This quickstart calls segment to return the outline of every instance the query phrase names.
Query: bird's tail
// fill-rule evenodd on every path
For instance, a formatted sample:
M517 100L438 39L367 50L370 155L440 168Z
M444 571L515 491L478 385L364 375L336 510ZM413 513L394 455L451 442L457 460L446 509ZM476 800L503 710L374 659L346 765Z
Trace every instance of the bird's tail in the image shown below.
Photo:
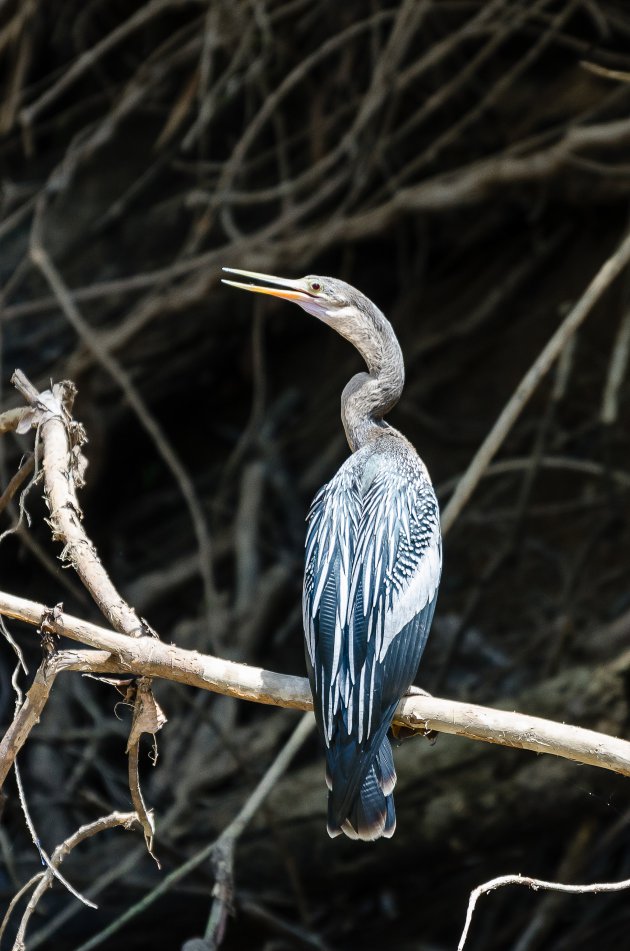
M343 790L336 789L334 773L328 777L330 789L328 804L328 832L331 837L337 836L342 832L350 838L371 841L384 837L391 838L397 825L393 795L396 777L391 746L388 737L385 735L356 795L348 804L344 801Z

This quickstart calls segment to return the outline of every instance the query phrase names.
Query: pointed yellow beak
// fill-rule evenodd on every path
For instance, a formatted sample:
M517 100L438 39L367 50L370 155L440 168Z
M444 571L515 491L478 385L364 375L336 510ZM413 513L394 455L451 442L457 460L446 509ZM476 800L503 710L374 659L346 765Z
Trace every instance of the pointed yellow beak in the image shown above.
M222 283L248 291L269 295L291 301L303 301L312 299L312 295L307 291L303 280L295 280L285 279L270 275L227 267L223 267L222 271L257 281L263 281L265 284L251 283L222 279Z

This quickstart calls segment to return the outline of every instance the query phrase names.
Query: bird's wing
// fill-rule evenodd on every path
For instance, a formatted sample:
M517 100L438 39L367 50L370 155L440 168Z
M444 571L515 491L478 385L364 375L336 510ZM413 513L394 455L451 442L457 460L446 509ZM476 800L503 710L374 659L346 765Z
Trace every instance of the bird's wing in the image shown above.
M431 623L441 571L441 548L438 505L429 481L419 477L410 480L387 471L375 477L366 491L360 491L350 472L341 471L315 498L309 519L304 595L304 620L308 665L318 722L328 749L345 750L344 779L349 798L356 793L389 725L395 706L414 679Z
M356 482L351 473L342 469L333 480L320 490L313 501L308 519L303 600L303 614L307 662L311 684L316 700L316 716L321 711L323 700L329 695L331 686L334 692L343 657L350 617L349 591L359 522L361 513L361 499Z
M406 480L386 472L374 479L364 498L353 563L352 581L349 596L352 607L352 621L348 636L354 647L351 669L358 684L358 709L349 720L349 726L357 731L359 740L374 735L385 717L389 720L397 703L414 679L432 619L441 570L441 541L438 504L431 484L425 479ZM362 680L370 675L370 686L361 689Z

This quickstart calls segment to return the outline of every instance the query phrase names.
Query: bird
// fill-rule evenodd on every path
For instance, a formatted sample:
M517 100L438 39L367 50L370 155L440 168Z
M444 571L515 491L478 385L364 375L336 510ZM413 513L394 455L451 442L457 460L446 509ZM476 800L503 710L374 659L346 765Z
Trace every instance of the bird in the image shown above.
M341 393L341 418L351 453L333 477L316 493L307 520L303 598L305 654L318 731L324 746L328 792L328 834L366 841L392 837L397 823L393 794L396 775L388 732L399 700L411 690L433 618L442 568L442 552L439 507L426 466L408 440L383 419L401 397L405 378L403 355L393 328L380 309L358 290L340 279L313 274L296 280L226 267L223 271L247 280L222 279L228 285L294 302L355 345L368 369L352 377Z

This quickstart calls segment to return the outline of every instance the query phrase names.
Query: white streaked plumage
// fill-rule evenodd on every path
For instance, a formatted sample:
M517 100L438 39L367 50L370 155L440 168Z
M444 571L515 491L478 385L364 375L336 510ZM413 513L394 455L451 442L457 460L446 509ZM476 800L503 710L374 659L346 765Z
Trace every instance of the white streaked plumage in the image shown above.
M375 691L376 676L386 686L386 660L392 644L414 619L434 603L442 567L438 506L428 476L410 447L385 432L380 441L384 460L394 450L399 466L372 474L370 465L366 477L365 463L374 453L358 450L315 498L309 518L304 595L308 655L315 673L316 703L321 703L326 724L325 738L329 744L339 719L349 734L354 730L361 743L381 724L383 709L372 710L384 691ZM317 645L316 628L321 628L322 597L334 586L335 613L332 644ZM423 629L411 654L404 689L412 682L426 633Z

